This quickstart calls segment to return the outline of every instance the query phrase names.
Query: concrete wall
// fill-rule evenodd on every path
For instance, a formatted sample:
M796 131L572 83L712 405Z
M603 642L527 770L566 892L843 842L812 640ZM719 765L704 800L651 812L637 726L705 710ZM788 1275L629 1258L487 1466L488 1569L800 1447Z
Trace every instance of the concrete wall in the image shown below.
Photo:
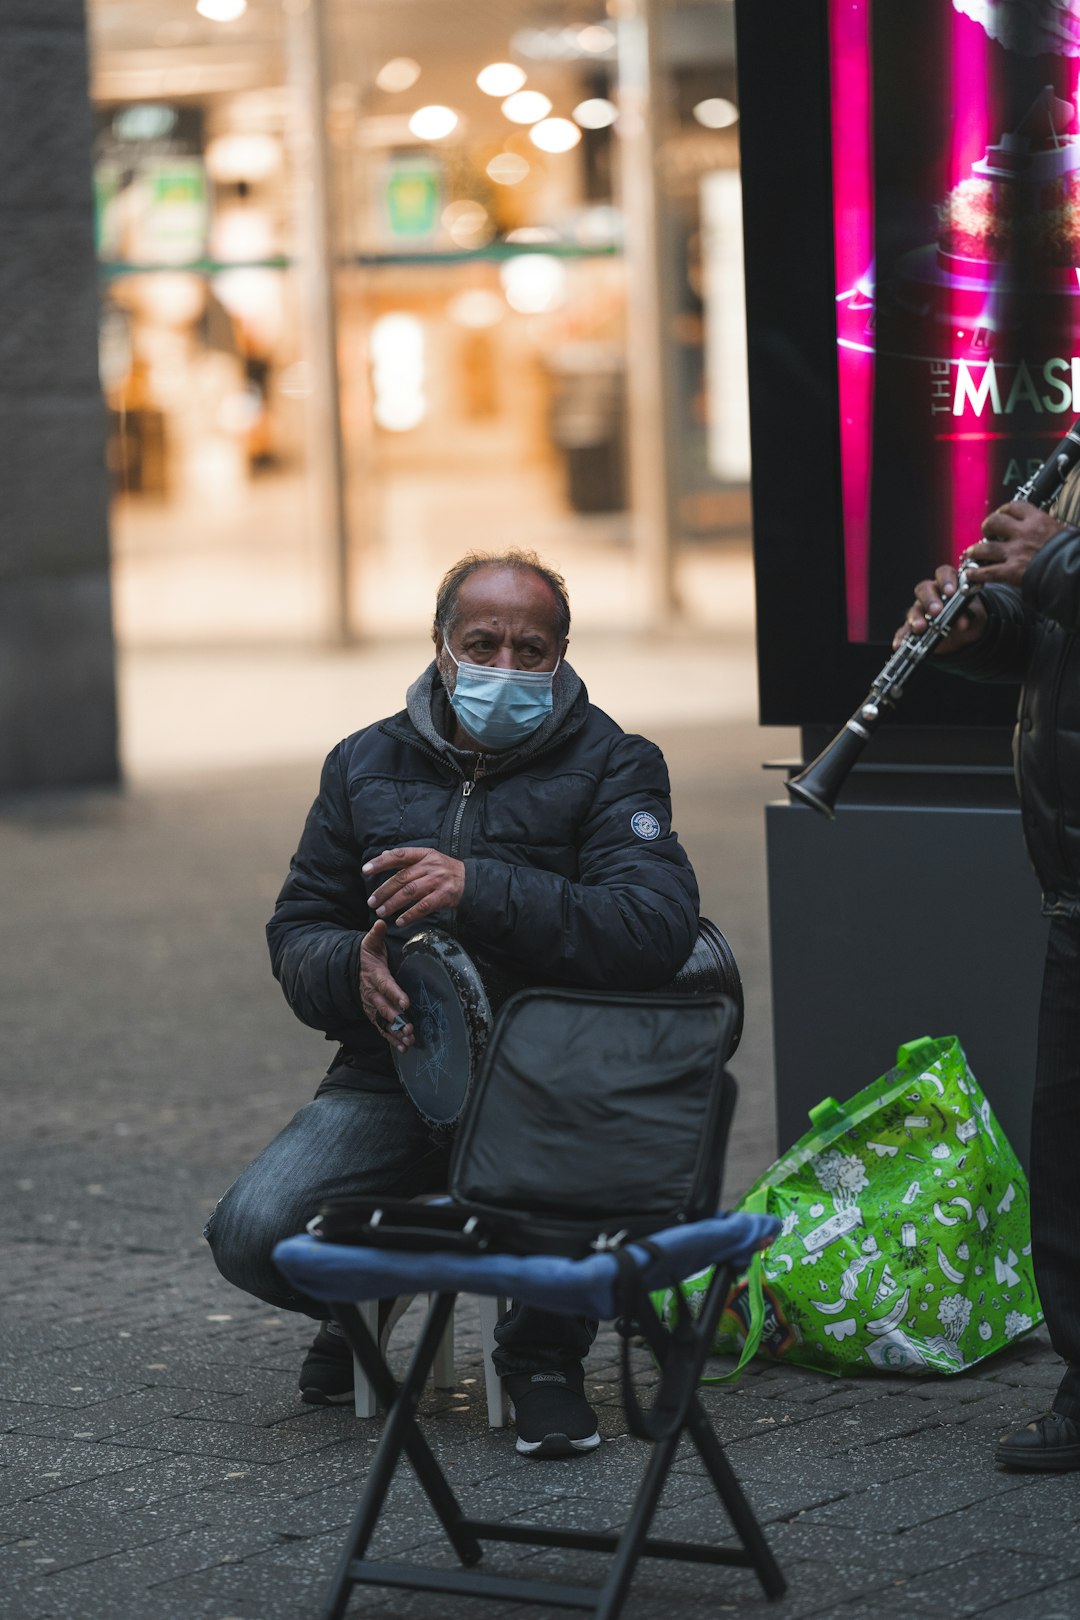
M0 791L110 781L117 777L115 689L108 570L107 489L104 462L104 417L97 372L98 300L91 209L91 114L88 99L85 14L82 0L2 0L0 7L0 393Z

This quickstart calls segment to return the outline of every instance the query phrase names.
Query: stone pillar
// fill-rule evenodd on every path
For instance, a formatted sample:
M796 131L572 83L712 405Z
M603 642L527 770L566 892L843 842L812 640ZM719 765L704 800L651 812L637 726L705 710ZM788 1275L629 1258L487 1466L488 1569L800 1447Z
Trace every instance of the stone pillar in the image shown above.
M86 27L83 0L3 0L0 10L0 300L0 791L111 782L118 776L114 660L110 607L104 417L97 368L98 297L91 201L92 122L88 96Z

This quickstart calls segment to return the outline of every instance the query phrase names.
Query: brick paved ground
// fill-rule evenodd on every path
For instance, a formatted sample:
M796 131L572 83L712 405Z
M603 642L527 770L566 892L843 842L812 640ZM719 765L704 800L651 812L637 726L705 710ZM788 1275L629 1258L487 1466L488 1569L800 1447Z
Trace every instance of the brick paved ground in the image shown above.
M293 1383L309 1328L229 1289L211 1267L198 1231L222 1186L311 1090L323 1055L317 1038L292 1021L266 971L260 933L313 788L312 768L287 767L145 787L122 798L93 794L0 805L0 863L5 874L0 1021L5 1093L0 1220L4 1288L0 1482L0 1611L7 1620L239 1620L306 1620L314 1615L373 1444L374 1426L296 1402ZM993 1615L999 1620L1073 1620L1080 1612L1080 1476L1040 1479L999 1474L990 1462L995 1433L1043 1406L1058 1375L1046 1342L1037 1336L969 1376L942 1382L842 1382L768 1367L704 1397L790 1581L790 1597L766 1606L750 1576L644 1565L626 1613L634 1620L721 1614L834 1617ZM679 824L702 873L706 910L728 931L748 982L748 1034L736 1065L743 1089L727 1186L734 1196L772 1157L761 804L770 788L757 763L778 746L748 723L661 734L673 770ZM467 1506L483 1514L618 1524L644 1451L624 1433L611 1335L600 1338L588 1370L607 1445L573 1464L537 1464L515 1457L510 1436L486 1429L476 1323L467 1303L459 1315L457 1391L428 1399L427 1434ZM698 1465L681 1456L659 1515L663 1531L725 1536ZM446 1558L417 1490L403 1482L379 1547ZM471 1618L479 1604L373 1592L354 1609L386 1616ZM588 1576L594 1561L501 1548L490 1561ZM415 1310L394 1336L394 1360L407 1352Z

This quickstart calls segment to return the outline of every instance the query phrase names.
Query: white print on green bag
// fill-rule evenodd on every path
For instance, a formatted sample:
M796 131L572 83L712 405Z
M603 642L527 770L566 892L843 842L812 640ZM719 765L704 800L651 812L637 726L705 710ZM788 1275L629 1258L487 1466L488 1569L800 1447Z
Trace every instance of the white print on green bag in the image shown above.
M1027 1188L1023 1172L969 1069L957 1039L918 1041L901 1050L897 1067L844 1105L828 1101L814 1111L815 1127L764 1175L742 1203L778 1216L782 1230L748 1272L748 1283L728 1302L715 1348L735 1353L763 1327L760 1353L831 1372L952 1373L970 1366L1035 1327L1042 1319L1031 1267ZM768 1288L764 1305L756 1305L757 1283Z

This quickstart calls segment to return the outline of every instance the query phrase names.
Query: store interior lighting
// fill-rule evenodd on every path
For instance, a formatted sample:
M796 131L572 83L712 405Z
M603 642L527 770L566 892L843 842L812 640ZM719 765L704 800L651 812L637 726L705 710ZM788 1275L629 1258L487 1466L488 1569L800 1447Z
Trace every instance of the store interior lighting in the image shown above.
M426 415L424 384L425 365L423 328L418 318L406 312L393 312L380 316L373 324L370 336L373 394L373 416L379 426L391 432L407 432L419 425Z
M437 141L445 138L457 128L460 121L458 113L449 107L438 104L432 104L420 108L410 117L408 126L413 135L423 141Z
M511 151L505 151L497 154L487 163L485 172L492 181L499 185L512 186L519 184L526 179L530 172L530 166L527 160L519 154Z
M580 103L573 109L572 116L575 122L584 129L597 130L609 127L616 121L618 111L614 103L605 98L591 98Z
M514 64L503 62L487 64L477 76L476 83L482 92L493 97L506 97L520 90L526 82L527 75L524 70Z
M737 107L729 99L717 97L704 100L692 108L693 117L704 127L710 129L719 129L731 126L738 121L739 115Z
M613 49L616 44L616 36L611 29L603 25L594 24L585 27L576 32L576 41L581 49L591 55L602 55Z
M549 98L540 92L527 90L522 90L508 97L502 104L501 110L504 116L513 123L524 125L533 124L547 117L551 113L552 104Z
M386 62L380 69L375 78L376 87L387 93L399 93L410 89L420 77L422 67L414 60L407 57L396 57Z
M221 23L237 21L247 11L247 0L197 0L196 7L198 14L208 20Z
M487 210L477 201L461 199L447 205L441 216L441 223L458 247L473 248L484 245L493 238L495 231Z
M564 301L566 293L566 270L561 261L551 255L529 254L510 259L500 266L500 278L508 305L519 313L532 314L544 313L558 306Z
M558 117L549 117L535 124L530 131L530 140L541 150L550 154L561 154L569 151L581 141L581 131L577 125L569 119Z

